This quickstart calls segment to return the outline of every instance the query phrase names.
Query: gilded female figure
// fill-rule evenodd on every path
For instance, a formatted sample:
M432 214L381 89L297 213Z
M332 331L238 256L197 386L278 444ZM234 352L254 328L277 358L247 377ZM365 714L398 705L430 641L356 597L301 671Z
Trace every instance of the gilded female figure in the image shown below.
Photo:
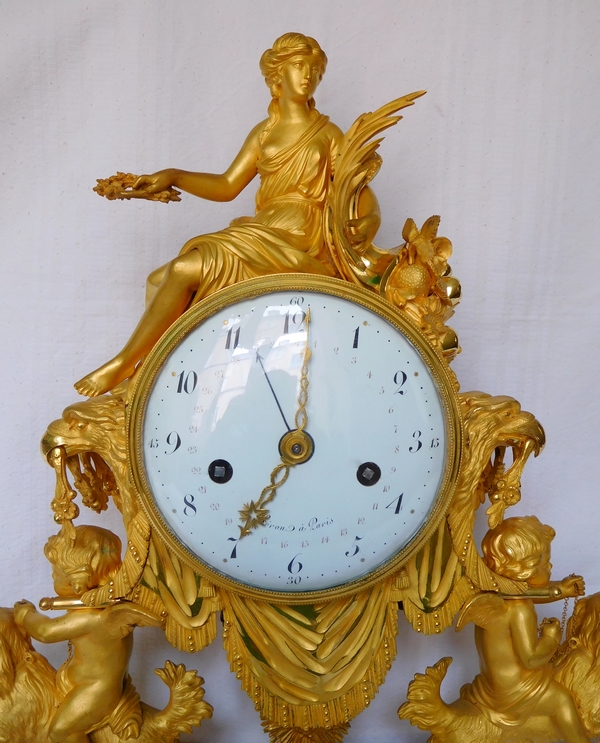
M241 217L222 231L193 238L186 243L177 257L151 274L148 280L147 308L131 337L116 356L75 384L82 395L95 396L108 391L132 375L136 367L166 330L189 306L219 289L244 279L280 272L301 272L334 276L335 271L328 252L323 229L323 217L327 193L333 178L336 149L342 135L341 130L316 110L313 96L325 70L327 57L315 40L298 33L288 33L279 38L261 57L260 66L272 96L267 118L253 128L229 168L221 175L168 169L140 177L132 187L142 196L162 191L173 186L199 197L216 201L232 201L259 174L261 183L256 196L256 213L254 217ZM355 244L369 244L381 222L375 195L367 188L360 193L359 218L347 222L347 237Z

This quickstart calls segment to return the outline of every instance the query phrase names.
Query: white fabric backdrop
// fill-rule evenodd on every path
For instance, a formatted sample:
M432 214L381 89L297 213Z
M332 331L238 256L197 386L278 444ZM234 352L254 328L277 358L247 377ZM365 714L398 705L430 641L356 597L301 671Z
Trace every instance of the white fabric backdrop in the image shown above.
M453 271L462 281L464 298L454 319L464 353L453 364L464 388L514 396L545 425L547 448L526 470L522 502L512 514L534 513L557 529L553 558L556 578L575 571L586 575L589 590L600 590L598 559L598 336L599 280L595 269L600 241L598 106L600 7L595 0L425 0L280 2L273 0L78 2L31 0L20 4L0 2L0 99L2 308L0 552L3 568L0 604L52 594L50 572L41 551L54 526L49 509L54 475L38 454L38 442L48 423L77 398L70 384L113 354L123 343L142 310L144 280L149 271L174 256L188 237L223 227L234 216L252 212L253 186L233 204L213 204L185 196L181 204L107 202L91 191L96 179L120 170L146 173L168 165L219 172L227 166L252 125L265 116L269 95L258 69L259 56L279 34L294 29L315 36L329 55L329 68L317 95L317 106L345 130L358 115L411 90L429 89L383 143L384 168L374 183L385 217L377 244L396 246L407 215L420 223L431 214L442 214L441 232L454 242ZM348 742L425 741L428 736L397 720L396 709L413 674L445 655L460 656L450 670L445 695L450 700L477 671L471 631L434 638L417 638L400 618L398 659L375 703L352 726ZM251 743L263 740L258 718L228 667L218 641L200 655L183 658L206 677L206 699L216 706L215 717L186 740ZM160 704L166 696L151 671L167 658L179 659L158 631L140 630L131 671L144 699ZM63 661L65 647L45 648L54 663ZM114 510L102 523L120 530Z

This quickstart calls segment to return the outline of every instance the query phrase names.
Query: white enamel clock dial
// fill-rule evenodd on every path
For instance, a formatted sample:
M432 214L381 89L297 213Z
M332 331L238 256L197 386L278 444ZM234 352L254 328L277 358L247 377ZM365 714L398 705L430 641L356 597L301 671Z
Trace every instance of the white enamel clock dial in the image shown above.
M185 549L186 556L218 576L252 589L293 594L328 590L369 577L407 550L439 510L442 491L447 491L456 434L448 407L448 393L422 349L384 315L343 295L341 282L303 277L304 289L277 289L273 280L268 291L229 302L196 323L182 317L186 327L154 361L135 414L138 477L164 533ZM305 346L312 350L308 370L307 433L313 442L310 459L289 468L288 478L277 490L265 524L240 540L240 508L259 497L280 461L279 441L294 427Z

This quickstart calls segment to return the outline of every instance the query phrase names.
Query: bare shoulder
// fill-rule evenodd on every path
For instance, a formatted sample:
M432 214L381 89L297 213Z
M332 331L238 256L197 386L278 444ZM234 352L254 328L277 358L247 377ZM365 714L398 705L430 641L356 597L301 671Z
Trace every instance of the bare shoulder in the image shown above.
M247 136L236 159L249 156L256 157L259 155L261 146L260 142L263 131L269 120L265 119L260 122L253 127Z
M254 126L249 133L246 139L247 143L254 141L258 143L262 134L262 133L270 119L266 118Z

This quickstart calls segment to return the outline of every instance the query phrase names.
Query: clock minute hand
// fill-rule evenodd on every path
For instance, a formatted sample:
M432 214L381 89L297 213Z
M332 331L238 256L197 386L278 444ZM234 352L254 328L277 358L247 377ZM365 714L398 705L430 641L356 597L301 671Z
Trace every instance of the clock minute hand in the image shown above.
M279 401L264 366L263 359L261 356L259 351L257 349L256 355L256 359L260 364L262 370L275 400L278 408L280 412L285 425L288 431L292 431L286 419Z
M306 410L306 406L308 401L308 387L309 385L308 372L309 363L312 355L309 345L309 327L311 319L310 308L308 308L305 319L306 327L306 343L304 351L302 369L301 367L300 390L298 397L298 408L295 417L296 430L302 431L306 428L308 421Z

